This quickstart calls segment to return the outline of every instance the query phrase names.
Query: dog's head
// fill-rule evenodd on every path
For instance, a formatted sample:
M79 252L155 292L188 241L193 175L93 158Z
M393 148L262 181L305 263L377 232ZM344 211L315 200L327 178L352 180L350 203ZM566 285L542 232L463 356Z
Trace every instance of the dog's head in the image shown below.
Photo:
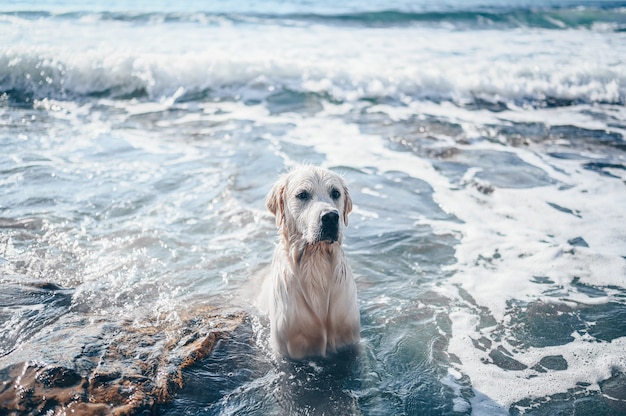
M342 177L335 173L325 169L307 165L295 169L280 178L268 195L266 201L267 208L275 215L277 226L288 240L301 239L307 244L342 242L342 228L348 224L348 215L352 209L352 202L346 185Z

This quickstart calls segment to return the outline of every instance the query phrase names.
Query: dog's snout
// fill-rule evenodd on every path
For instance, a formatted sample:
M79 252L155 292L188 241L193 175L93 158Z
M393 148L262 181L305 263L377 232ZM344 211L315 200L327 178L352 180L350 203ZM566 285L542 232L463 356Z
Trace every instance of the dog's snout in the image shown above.
M336 211L331 211L322 215L321 220L321 230L320 241L329 241L334 242L338 240L339 228L339 213Z
M338 224L339 216L339 215L337 211L331 211L327 213L325 213L322 217L322 222L324 225L329 224L327 225Z

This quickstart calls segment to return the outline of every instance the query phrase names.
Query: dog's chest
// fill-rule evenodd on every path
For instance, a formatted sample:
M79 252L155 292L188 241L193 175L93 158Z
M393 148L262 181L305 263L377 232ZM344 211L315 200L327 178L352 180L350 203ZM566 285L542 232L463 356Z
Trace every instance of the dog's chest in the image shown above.
M336 272L336 262L333 257L329 256L325 253L316 253L307 258L299 265L299 269L296 273L302 291L302 295L306 302L314 312L322 316L328 314L330 295L337 281Z

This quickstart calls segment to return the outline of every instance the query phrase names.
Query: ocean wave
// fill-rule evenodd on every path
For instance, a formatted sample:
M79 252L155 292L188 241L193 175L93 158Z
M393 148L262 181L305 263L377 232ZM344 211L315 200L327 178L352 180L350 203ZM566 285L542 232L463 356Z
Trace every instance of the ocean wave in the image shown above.
M406 12L394 10L389 10L328 15L314 14L297 14L285 16L292 19L328 23L361 25L366 26L391 26L415 24L432 25L448 25L461 29L491 28L498 27L506 29L519 27L553 29L591 28L598 27L611 30L620 31L626 29L626 8L611 8L607 9L593 8L577 8L538 9L468 10L417 12Z
M218 99L240 100L249 103L322 100L333 102L350 102L362 100L377 102L404 102L416 100L450 101L463 106L506 106L510 105L545 106L565 106L578 103L626 104L626 70L601 66L569 67L565 70L551 67L538 71L523 63L497 66L490 62L477 63L473 68L451 68L446 60L429 67L391 68L385 73L376 68L352 68L349 62L339 68L324 62L312 63L286 59L273 61L270 66L262 57L235 58L225 55L215 56L126 53L89 53L63 56L34 48L26 52L16 48L0 51L0 94L15 104L46 98L66 100L96 98L161 100L173 97L180 101Z
M0 17L30 20L46 19L97 21L111 21L152 24L185 23L216 24L228 23L277 24L321 24L341 26L384 27L415 25L436 26L445 25L460 29L500 28L505 29L515 28L570 29L588 28L609 31L626 31L626 2L592 2L589 6L529 7L484 7L475 9L433 10L410 11L396 9L347 11L338 13L323 11L272 13L243 10L234 12L205 12L201 11L187 12L137 11L73 11L65 12L39 11L10 11L0 12Z

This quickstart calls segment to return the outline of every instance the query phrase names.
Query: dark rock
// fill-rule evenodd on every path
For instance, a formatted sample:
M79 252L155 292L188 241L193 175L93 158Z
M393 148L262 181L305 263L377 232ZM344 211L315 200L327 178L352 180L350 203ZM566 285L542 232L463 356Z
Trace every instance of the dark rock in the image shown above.
M615 372L612 377L599 383L600 389L602 393L602 397L605 402L611 409L620 414L626 414L626 374L617 372Z
M500 346L496 349L491 351L489 355L492 360L494 364L501 368L506 370L519 371L528 368L526 365L514 359L510 353L504 347Z
M549 370L560 371L567 370L568 366L567 361L560 355L555 356L547 356L542 358L539 363L531 368L539 372L545 373Z

